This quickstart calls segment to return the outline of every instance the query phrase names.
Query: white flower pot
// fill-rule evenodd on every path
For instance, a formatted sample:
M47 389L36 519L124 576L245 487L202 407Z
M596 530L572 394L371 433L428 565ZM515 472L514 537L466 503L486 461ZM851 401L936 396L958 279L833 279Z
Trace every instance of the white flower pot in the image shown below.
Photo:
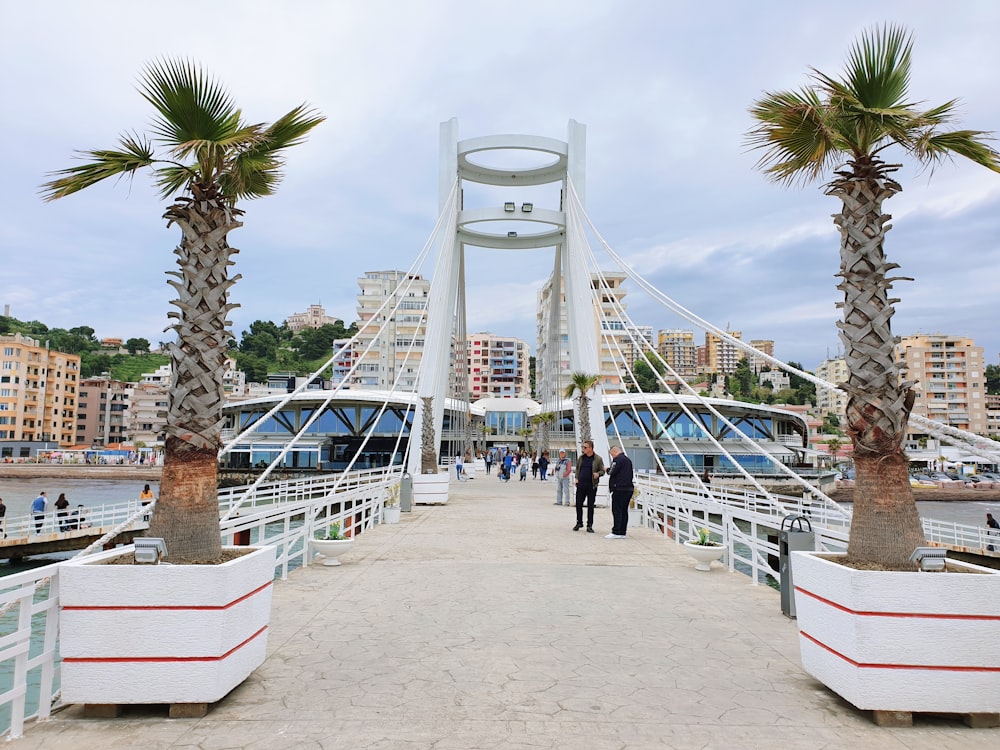
M414 504L445 504L448 500L450 473L446 472L440 472L433 474L412 474L413 486L413 492L412 499Z
M341 564L337 558L339 554L345 552L353 540L348 538L334 540L326 539L314 539L310 540L313 552L317 553L325 558L322 564L325 566L338 566Z
M628 508L628 528L641 528L643 525L644 515L642 509L632 508Z
M399 524L401 517L401 509L399 505L383 507L382 519L384 523L391 524Z
M857 570L836 563L844 554L793 552L791 564L794 571L796 612L804 670L858 708L877 711L963 713L1000 713L1000 639L996 638L1000 615L1000 576L997 571L949 560L949 564L979 573L934 573Z
M95 564L105 559L131 553L131 547L123 547L61 564L59 573L61 681L62 699L71 704L217 703L265 660L275 561L274 547L228 548L251 551L221 565L117 565Z
M686 552L694 558L696 562L695 569L701 571L709 571L711 567L711 562L719 559L723 554L726 548L721 545L699 545L685 540L683 544Z

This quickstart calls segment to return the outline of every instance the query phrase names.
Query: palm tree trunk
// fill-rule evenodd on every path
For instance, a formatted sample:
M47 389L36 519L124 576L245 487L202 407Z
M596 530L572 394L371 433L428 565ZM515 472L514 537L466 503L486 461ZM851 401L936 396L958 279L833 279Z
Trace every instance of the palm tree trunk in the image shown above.
M885 262L883 243L890 216L882 213L882 202L900 190L899 185L883 174L884 165L876 159L852 164L853 172L831 183L828 193L841 199L844 208L834 219L842 234L839 290L844 291L843 320L838 323L848 371L847 433L852 439L856 473L853 518L847 557L858 562L873 563L893 569L912 569L910 554L925 541L907 472L908 461L901 448L913 400L912 383L901 380L895 357L895 340L889 327L896 300L887 296L894 280L885 275L898 265Z
M228 305L228 290L240 278L227 276L236 250L228 245L227 233L243 225L237 218L242 212L229 206L220 196L216 185L193 185L193 198L179 198L164 215L170 225L176 223L182 231L182 239L175 251L180 269L169 273L176 278L169 281L179 297L171 302L180 310L170 313L177 338L170 351L173 380L169 398L164 459L159 498L148 535L164 537L170 561L216 561L221 555L217 488L218 452L221 445L222 409L225 398L222 383L226 359L226 343L231 337L227 315L235 305Z
M589 398L585 393L581 391L578 401L580 427L579 431L581 443L592 440L591 429L589 415Z

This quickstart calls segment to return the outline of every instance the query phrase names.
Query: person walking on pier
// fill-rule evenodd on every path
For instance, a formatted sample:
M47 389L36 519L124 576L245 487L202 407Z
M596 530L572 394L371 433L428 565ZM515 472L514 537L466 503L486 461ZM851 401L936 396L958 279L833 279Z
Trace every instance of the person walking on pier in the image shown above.
M986 524L988 528L987 535L1000 535L1000 523L995 519L991 513L987 513L986 516L987 522ZM994 551L995 547L992 543L987 546L987 551Z
M547 472L549 464L549 460L547 451L542 453L538 460L538 467L541 481L547 481Z
M4 503L2 498L0 498L0 531L3 535L3 538L8 538L5 530L5 518L7 509Z
M66 498L65 493L60 493L55 505L59 531L66 531L68 523L68 509L70 504Z
M583 511L584 501L587 500L587 532L594 533L593 524L596 496L599 480L605 469L603 460L599 455L595 454L593 441L587 439L582 446L582 454L578 460L576 470L576 524L573 530L577 531L583 527Z
M604 538L613 539L625 539L628 520L628 508L634 489L634 472L632 462L619 446L610 448L612 463L608 470L613 520L612 532Z
M35 521L36 533L40 535L44 520L44 514L47 504L46 492L42 491L35 499L32 504L31 509Z
M571 505L570 482L572 475L573 468L565 450L559 450L559 457L554 470L554 474L557 485L557 494L556 505L563 505L563 498L565 498L565 505Z
M485 470L488 477L491 472L491 468L493 461L492 451L488 450L484 454L484 458Z

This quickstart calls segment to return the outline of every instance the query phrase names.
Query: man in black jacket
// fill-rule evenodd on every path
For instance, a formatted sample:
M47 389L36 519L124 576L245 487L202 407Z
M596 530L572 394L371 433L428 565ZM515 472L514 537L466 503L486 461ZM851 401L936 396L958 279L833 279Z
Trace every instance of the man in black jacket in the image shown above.
M615 446L610 449L612 463L608 470L613 520L613 527L611 533L604 538L613 539L621 539L626 538L629 504L634 491L634 474L632 462L619 446Z

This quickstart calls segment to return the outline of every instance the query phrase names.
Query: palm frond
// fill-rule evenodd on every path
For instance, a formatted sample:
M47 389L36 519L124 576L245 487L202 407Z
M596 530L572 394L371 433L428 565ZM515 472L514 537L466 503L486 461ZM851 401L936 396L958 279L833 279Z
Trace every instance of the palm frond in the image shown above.
M768 93L750 107L750 113L759 124L748 132L746 142L751 148L765 150L757 165L775 181L789 183L800 179L807 182L819 177L844 149L843 138L831 125L826 106L819 98L815 90L805 88L799 91Z
M149 142L136 134L125 134L120 137L121 150L97 150L78 152L91 161L86 163L51 173L63 176L42 184L42 198L48 202L82 190L110 177L128 174L131 178L138 169L152 165L155 160L155 154Z
M909 87L911 65L912 37L904 28L887 24L880 29L876 28L864 32L851 48L843 82L866 109L890 108L904 106Z
M242 130L241 113L235 106L228 92L192 62L185 60L161 59L150 64L145 68L138 87L141 95L154 106L158 114L152 124L152 132L180 158L194 157L205 179L212 179L211 171L216 165L211 158L212 144L226 143Z
M160 198L170 198L184 191L195 176L195 172L191 168L181 165L168 165L157 169L155 173L155 182L159 189Z
M960 130L942 133L930 131L916 142L912 153L923 162L937 163L953 154L961 155L996 172L1000 172L1000 154L985 143L990 139L990 133L985 131Z

